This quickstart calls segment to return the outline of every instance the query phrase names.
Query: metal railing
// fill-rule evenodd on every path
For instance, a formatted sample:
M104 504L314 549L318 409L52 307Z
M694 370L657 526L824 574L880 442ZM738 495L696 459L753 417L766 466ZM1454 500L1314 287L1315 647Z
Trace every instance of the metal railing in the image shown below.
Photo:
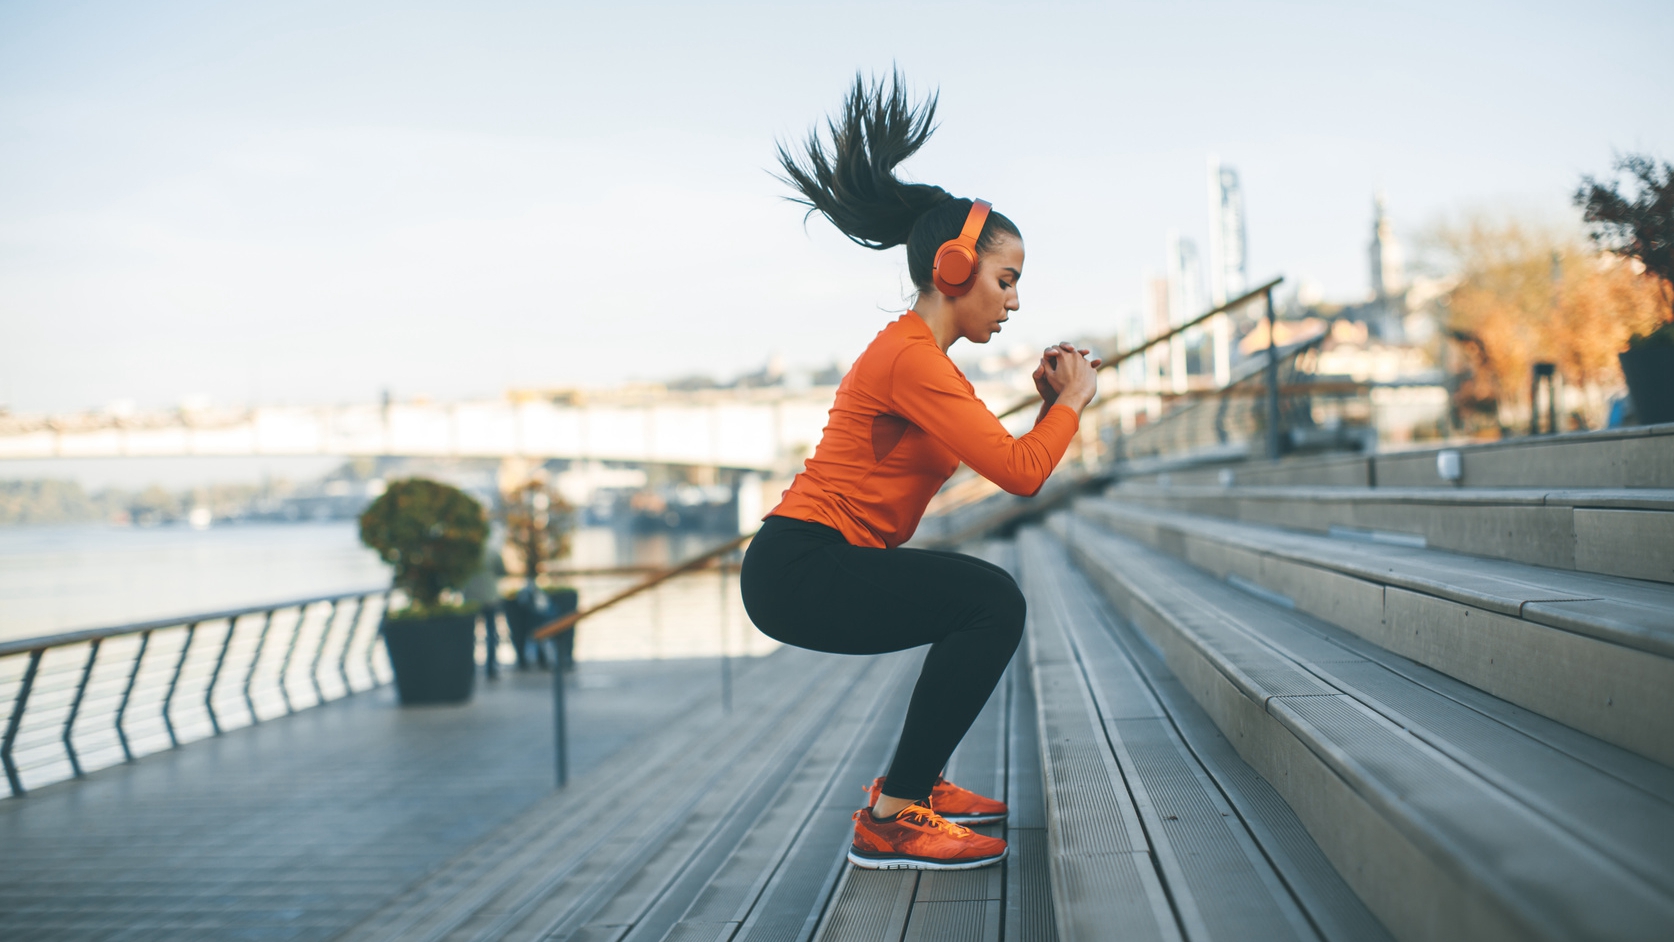
M378 589L0 643L0 706L7 718L0 755L12 797L23 796L28 790L300 710L386 684L393 676L377 636L390 592Z
M1315 426L1315 399L1364 397L1368 383L1312 382L1313 356L1324 335L1276 349L1273 362L1251 361L1226 386L1171 396L1171 408L1160 417L1126 433L1112 436L1111 463L1207 451L1211 449L1238 450L1244 457L1275 456L1289 450L1288 432ZM1276 385L1271 377L1278 373Z
M1284 280L1281 276L1111 358L1106 369L1169 343L1211 318L1229 316L1233 311L1259 301L1258 315L1266 321L1267 347L1234 369L1224 384L1210 388L1188 388L1177 382L1169 389L1153 386L1154 374L1137 388L1117 388L1083 418L1083 426L1092 425L1100 454L1095 462L1109 469L1146 459L1225 461L1263 457L1271 460L1297 450L1364 448L1372 431L1370 389L1379 384L1318 376L1315 368L1319 346L1328 336L1323 333L1286 345L1279 344L1273 291ZM1147 422L1135 428L1125 428L1120 400L1155 400L1163 406L1162 414L1146 413Z
M1209 310L1160 334L1147 339L1135 346L1103 359L1099 372L1114 370L1128 360L1145 353L1152 348L1172 342L1176 338L1196 328L1215 317L1228 315L1258 298L1266 298L1266 311L1270 332L1275 317L1271 292L1285 280L1280 276ZM998 414L999 418L1004 419L1040 402L1038 394L1021 399Z
M596 604L563 616L536 629L529 637L538 643L553 640L564 632L571 631L583 620L606 610L678 576L712 565L718 570L721 596L721 623L724 638L727 608L731 591L727 580L729 556L741 550L756 535L753 531L710 548L675 565L656 570L644 579ZM553 670L553 695L556 779L559 787L566 786L568 779L567 719L565 693L565 671ZM721 694L724 711L730 712L732 697L732 664L724 642L721 648Z

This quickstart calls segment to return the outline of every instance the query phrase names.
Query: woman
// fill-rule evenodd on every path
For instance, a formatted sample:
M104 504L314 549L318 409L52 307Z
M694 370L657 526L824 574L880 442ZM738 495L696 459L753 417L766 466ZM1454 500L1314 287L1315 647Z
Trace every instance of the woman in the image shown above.
M1007 806L944 781L940 772L994 688L1021 639L1025 600L1008 572L981 560L950 552L898 548L911 537L930 498L962 462L1013 494L1032 495L1043 485L1077 431L1080 413L1095 394L1097 362L1067 343L1046 350L1033 376L1044 403L1032 431L1015 439L986 408L946 352L959 338L985 344L1016 309L1025 251L1017 226L979 201L957 199L938 187L900 182L892 171L930 137L936 101L912 108L897 77L870 89L858 78L832 131L830 151L811 135L805 165L780 147L780 164L805 203L862 246L880 250L904 244L917 298L911 310L884 328L848 372L838 390L821 443L752 542L743 564L742 591L748 614L763 632L787 644L841 654L877 654L930 644L888 774L872 783L870 807L856 812L851 861L862 868L971 869L1003 860L1007 844L962 826L1002 819Z

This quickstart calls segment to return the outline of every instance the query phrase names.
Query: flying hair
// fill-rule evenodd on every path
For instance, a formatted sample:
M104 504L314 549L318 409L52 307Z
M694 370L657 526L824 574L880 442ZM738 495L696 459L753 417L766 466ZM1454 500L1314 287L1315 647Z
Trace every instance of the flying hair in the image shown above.
M882 250L906 244L910 275L920 291L932 290L931 270L936 248L958 235L973 201L954 197L939 186L900 181L894 169L920 149L934 132L938 95L934 93L917 105L911 103L901 73L893 69L889 78L867 82L858 72L838 115L826 121L829 148L815 127L802 146L802 160L781 141L776 150L783 174L777 177L800 195L787 198L821 214L849 239L867 248ZM991 213L977 242L978 252L986 251L1001 235L1019 236L1016 226L1000 213Z

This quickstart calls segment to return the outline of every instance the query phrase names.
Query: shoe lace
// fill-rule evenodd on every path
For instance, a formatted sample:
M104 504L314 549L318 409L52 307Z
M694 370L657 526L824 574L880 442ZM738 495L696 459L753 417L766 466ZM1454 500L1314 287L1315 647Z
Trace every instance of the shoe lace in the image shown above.
M901 812L900 817L904 820L936 829L946 831L955 836L963 836L970 833L969 829L944 818L929 807L918 805L912 805Z

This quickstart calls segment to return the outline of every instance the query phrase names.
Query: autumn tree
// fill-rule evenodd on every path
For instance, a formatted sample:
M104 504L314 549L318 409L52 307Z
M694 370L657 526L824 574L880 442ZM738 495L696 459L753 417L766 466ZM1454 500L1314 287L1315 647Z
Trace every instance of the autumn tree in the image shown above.
M1665 283L1618 254L1600 251L1578 235L1519 219L1478 215L1437 230L1432 240L1458 281L1443 300L1445 326L1471 367L1456 400L1460 413L1483 412L1502 428L1526 422L1531 373L1534 362L1554 362L1564 385L1586 391L1592 422L1601 418L1605 391L1621 382L1616 357L1632 335L1652 330L1666 317Z

